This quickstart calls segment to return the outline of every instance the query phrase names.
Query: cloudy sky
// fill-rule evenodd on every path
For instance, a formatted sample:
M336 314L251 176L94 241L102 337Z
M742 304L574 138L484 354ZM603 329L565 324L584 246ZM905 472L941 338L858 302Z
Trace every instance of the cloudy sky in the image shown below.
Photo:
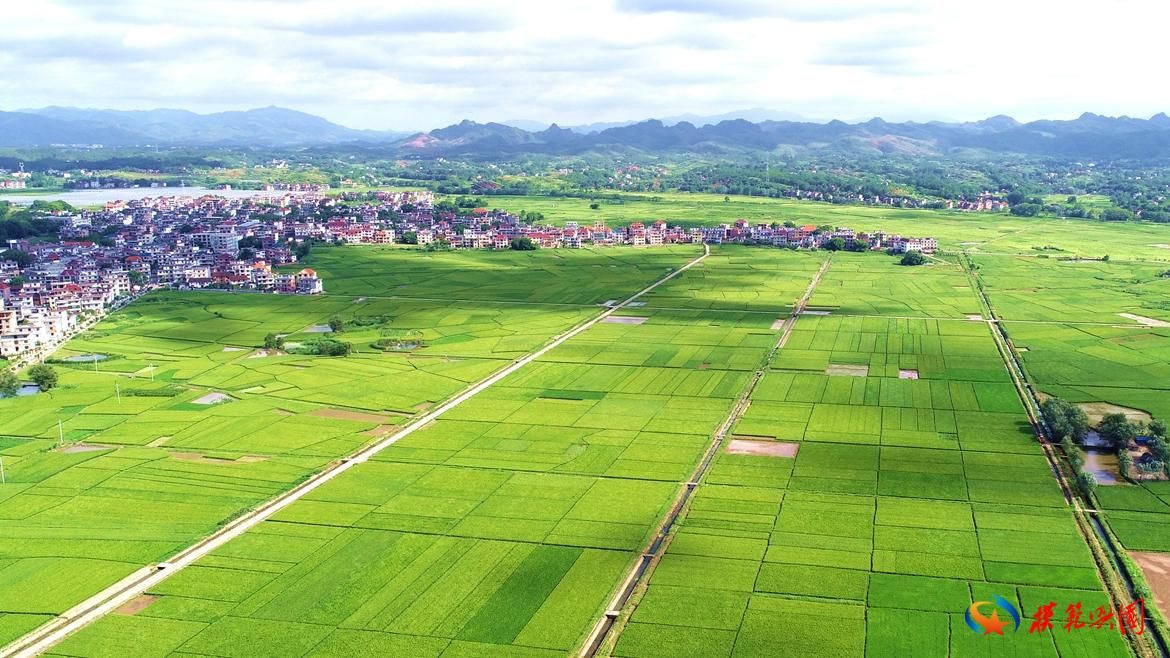
M562 125L766 108L816 119L976 119L1003 113L1022 119L1075 117L1084 111L1142 117L1170 109L1170 92L1165 82L1164 25L1170 11L1152 0L1053 3L1049 0L677 0L390 0L42 0L5 3L0 52L0 110L57 105L130 109L177 107L203 112L277 105L311 112L352 127L403 130L428 129L464 119L556 121Z

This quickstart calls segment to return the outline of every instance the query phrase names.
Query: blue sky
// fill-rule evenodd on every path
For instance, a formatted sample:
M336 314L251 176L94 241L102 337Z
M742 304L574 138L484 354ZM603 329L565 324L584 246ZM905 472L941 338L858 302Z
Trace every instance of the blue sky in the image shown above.
M985 0L981 2L897 0L620 0L387 2L375 0L207 0L199 2L164 0L46 0L7 4L0 54L0 110L54 105L140 109L176 106L201 112L278 105L311 112L356 128L423 130L469 118L480 121L526 119L570 125L763 107L816 119L967 120L1007 113L1021 119L1077 117L1082 111L1142 117L1170 109L1163 73L1162 28L1170 12L1159 3L1130 0L1056 4L1039 0Z

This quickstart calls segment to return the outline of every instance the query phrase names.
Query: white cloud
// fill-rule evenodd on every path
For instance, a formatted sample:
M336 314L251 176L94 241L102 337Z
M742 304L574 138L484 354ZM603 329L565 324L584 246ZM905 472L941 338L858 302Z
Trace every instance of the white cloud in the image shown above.
M1149 115L1170 108L1170 99L1161 86L1161 26L1169 12L1160 5L1136 0L1054 6L1041 0L987 0L981 4L919 0L824 0L814 4L784 0L565 0L556 4L531 0L438 1L412 4L374 0L205 0L196 6L176 0L48 0L5 6L5 38L0 47L0 108L12 109L53 104L132 109L166 106L211 111L278 104L313 112L355 127L420 129L472 118L480 121L527 118L571 124L764 107L821 118L972 119L1006 112L1022 119L1075 116L1086 110L1107 114Z

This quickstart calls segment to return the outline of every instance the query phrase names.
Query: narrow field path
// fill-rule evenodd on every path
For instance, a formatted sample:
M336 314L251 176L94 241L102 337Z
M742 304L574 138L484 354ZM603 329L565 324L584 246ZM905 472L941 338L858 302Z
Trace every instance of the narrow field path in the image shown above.
M1076 525L1094 558L1098 573L1115 610L1121 610L1134 599L1131 577L1114 554L1113 541L1106 536L1104 543L1094 527L1095 523L1103 524L1095 510L1085 508L1069 477L1061 456L1048 438L1051 433L1040 412L1040 400L997 316L989 297L980 283L978 272L971 268L968 258L963 266L973 287L978 294L986 316L986 320L1000 355L1007 369L1052 472L1063 494L1067 504L1071 506ZM1146 628L1151 631L1149 635L1125 635L1132 649L1142 658L1165 655L1165 641L1150 618L1152 611L1147 611Z
M353 454L307 480L303 483L230 522L208 537L154 567L144 567L64 613L52 621L0 650L0 658L31 658L46 651L69 635L122 606L191 564L251 529L328 482L415 432L484 390L600 322L661 285L700 263L710 255L710 248L704 244L704 253L622 301L550 340L544 347L521 358L473 385L430 412L414 420L392 435Z
M660 520L657 531L614 595L602 617L598 620L579 653L580 658L592 658L605 643L622 614L631 612L625 608L637 589L650 579L660 559L669 546L671 538L670 531L684 511L694 491L709 469L731 429L750 406L751 396L779 350L785 345L800 314L804 312L811 297L831 263L831 253L816 273L801 298L794 304L792 313L780 328L780 336L750 378L727 417L714 432L702 459L690 478L684 485L670 509Z

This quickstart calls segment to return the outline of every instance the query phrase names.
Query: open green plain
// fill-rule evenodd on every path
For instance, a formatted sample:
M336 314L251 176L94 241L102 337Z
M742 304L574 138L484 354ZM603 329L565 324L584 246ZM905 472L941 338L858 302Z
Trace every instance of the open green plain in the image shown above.
M117 654L132 637L136 653L164 655L171 652L219 655L343 655L408 647L413 655L562 655L578 646L698 462L715 429L777 338L772 322L786 315L822 259L816 255L728 248L641 299L645 305L623 309L617 321L600 323L338 478L148 593L157 599L135 615L110 615L57 647L61 655L93 656ZM718 285L735 280L750 292L751 311L710 310Z
M550 337L597 313L601 302L626 297L694 256L695 248L651 252L497 255L491 260L470 256L462 262L401 250L345 250L353 273L332 280L340 292L313 298L248 294L158 292L111 316L54 356L99 353L111 357L97 364L61 365L62 385L48 394L0 400L0 450L7 482L0 487L0 596L0 643L6 643L141 567L169 557L235 516L289 488L332 461L384 436L416 415L546 343ZM350 322L357 317L377 318L377 322L340 335L358 350L345 359L257 351L267 333L286 333L289 343L319 336L304 330L325 324L334 316ZM382 331L415 333L423 343L409 353L384 353L369 346ZM448 303L409 298L456 296L455 290L469 301ZM322 271L340 260L329 250L319 250ZM385 274L379 288L370 277L367 259ZM348 286L372 290L365 298L341 294ZM228 401L203 405L209 393L228 396ZM408 272L417 285L406 286L397 270ZM375 297L392 289L399 297ZM454 281L452 271L468 278Z
M602 647L615 656L949 655L1128 656L1117 632L1026 633L1030 618L1048 600L1093 609L1107 601L1092 560L1036 441L967 275L953 253L914 269L882 254L835 254L782 348L768 361L785 321L829 254L722 245L708 259L512 374L153 588L133 607L105 617L52 649L63 657L199 655L232 656L484 655L549 657L577 650L660 525L756 372L763 373L729 438L798 444L796 458L718 453L672 533L664 555ZM0 528L11 538L0 550L0 640L13 639L140 566L156 562L504 366L695 257L697 248L435 253L348 247L315 250L309 264L322 274L329 294L317 299L217 293L156 293L111 318L57 356L95 352L116 356L99 364L65 367L61 389L0 404L0 447L10 478L0 489ZM556 221L587 221L594 212L619 225L634 205L651 220L667 202L712 224L740 217L935 235L950 252L967 251L1036 388L1078 402L1109 402L1164 415L1168 330L1117 314L1167 320L1166 228L733 199L721 215L722 195L663 195L663 199L587 209L588 200L493 197L493 205L531 200L582 205L581 217L521 204ZM1128 549L1170 550L1169 491L1150 485L1098 489L1109 523ZM342 336L357 352L343 359L295 355L254 356L267 332L301 343L334 316L351 324ZM998 594L1024 613L1023 629L1003 639L977 636L962 621L966 606ZM420 340L416 349L388 354L369 345L387 334ZM65 441L102 447L87 453L55 449L59 423ZM1059 262L1057 256L1106 254L1110 262ZM193 403L212 391L234 399L214 406Z
M1038 445L964 273L957 264L937 263L902 276L889 269L887 258L836 253L809 306L830 311L828 316L802 314L756 390L731 438L797 443L796 458L719 453L612 651L615 656L806 656L1129 655L1129 650L1118 634L1025 633L1030 618L1048 600L1094 608L1107 602L1094 563ZM987 639L969 631L962 617L967 605L998 595L1012 602L1025 617L1023 631ZM847 374L825 374L835 366L851 366ZM912 370L919 379L900 378Z
M1168 270L1164 264L1141 262L1049 262L1032 258L1008 257L977 257L981 279L1031 379L1040 392L1078 403L1105 404L1145 413L1164 420L1170 418L1170 279L1162 275ZM1099 487L1096 496L1111 528L1127 550L1170 551L1170 482L1150 481Z

